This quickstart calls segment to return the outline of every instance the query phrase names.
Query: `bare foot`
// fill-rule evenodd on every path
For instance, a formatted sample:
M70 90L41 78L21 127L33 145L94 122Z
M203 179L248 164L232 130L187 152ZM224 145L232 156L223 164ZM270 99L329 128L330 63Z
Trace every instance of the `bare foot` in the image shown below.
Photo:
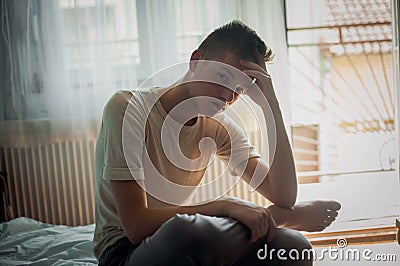
M282 208L275 205L267 207L274 218L278 226L283 227L289 228L301 231L315 232L324 230L327 227L335 220L341 207L340 203L336 201L321 200L317 200L313 201L303 202L297 204L290 209Z

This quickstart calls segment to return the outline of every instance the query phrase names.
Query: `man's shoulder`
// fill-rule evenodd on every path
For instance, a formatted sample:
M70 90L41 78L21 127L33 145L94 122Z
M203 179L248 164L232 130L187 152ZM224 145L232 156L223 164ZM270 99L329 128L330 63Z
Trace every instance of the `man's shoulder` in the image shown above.
M128 102L129 100L132 96L132 92L129 90L118 90L110 97L107 103L107 105L112 104L120 104L124 102Z
M228 128L234 127L234 128L238 127L238 125L231 116L224 112L222 112L215 115L215 116L211 118L216 123L221 126L226 127L230 127Z
M111 104L115 103L119 104L123 103L127 103L133 98L137 98L142 100L146 100L148 98L152 98L156 92L155 90L118 90L112 95L107 103L107 104L111 103Z
M156 92L152 90L118 90L110 97L105 106L105 111L110 111L114 113L117 112L125 112L128 105L134 105L137 107L141 105L147 105L147 103L152 102L154 98Z
M244 139L248 139L246 131L242 121L239 118L235 117L231 117L231 115L225 112L221 112L216 115L212 118L215 122L218 134L227 135L231 137Z

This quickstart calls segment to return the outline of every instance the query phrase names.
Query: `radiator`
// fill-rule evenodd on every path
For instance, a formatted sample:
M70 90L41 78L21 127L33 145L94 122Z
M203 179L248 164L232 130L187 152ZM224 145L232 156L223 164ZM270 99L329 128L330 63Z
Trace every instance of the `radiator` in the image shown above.
M82 225L94 222L94 190L95 186L94 173L94 155L95 139L88 139L84 140L70 140L24 147L0 147L1 163L0 168L7 173L7 179L10 198L10 202L14 217L30 217L40 221L53 224Z
M72 226L89 224L94 222L94 195L95 191L94 160L95 138L85 138L77 140L54 141L50 143L12 147L0 147L0 169L7 172L7 179L10 198L10 203L14 217L30 217L43 222L54 224L63 224ZM240 197L262 205L268 204L266 200L256 192L249 193L247 184L241 180L227 195ZM193 199L200 201L213 195L226 191L225 183L201 194L197 194ZM211 177L217 176L225 166L220 161L207 173ZM254 132L249 134L250 141L256 146L260 144L260 135Z

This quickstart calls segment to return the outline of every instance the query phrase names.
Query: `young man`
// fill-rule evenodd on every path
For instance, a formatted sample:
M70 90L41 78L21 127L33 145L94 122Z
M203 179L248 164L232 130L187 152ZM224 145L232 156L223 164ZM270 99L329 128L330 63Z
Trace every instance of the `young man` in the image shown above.
M268 249L302 250L311 248L309 242L296 230L309 231L321 231L335 220L341 205L334 201L313 201L295 205L297 194L297 182L292 153L270 76L264 62L271 59L272 53L256 33L241 22L233 21L210 34L192 54L187 72L182 79L167 88L155 88L148 91L122 91L115 94L104 108L102 123L96 146L96 227L94 239L94 252L101 265L273 265L312 265L312 258L286 259L275 256L263 258L259 252L267 243ZM213 154L225 161L232 175L240 176L274 204L266 208L234 197L222 197L206 203L194 206L183 205L199 184ZM240 93L246 93L263 111L267 124L274 119L276 132L275 138L268 136L269 143L276 141L274 159L270 166L256 151L238 126L223 113L224 109L235 102ZM205 138L213 140L213 145L201 144Z

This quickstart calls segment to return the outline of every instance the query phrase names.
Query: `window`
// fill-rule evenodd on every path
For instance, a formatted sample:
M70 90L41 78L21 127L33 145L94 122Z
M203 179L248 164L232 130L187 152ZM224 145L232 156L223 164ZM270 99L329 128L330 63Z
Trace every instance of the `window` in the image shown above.
M99 56L101 57L101 63L111 65L114 73L114 83L115 87L122 87L127 84L131 84L130 80L125 80L130 75L124 75L127 71L134 69L136 65L140 63L137 19L136 14L136 1L112 0L108 0L104 1L100 4L95 1L89 1L61 0L60 2L64 44L66 59L66 64L73 87L82 87L93 88L93 81L90 81L82 83L82 77L93 74L93 70L98 68Z
M394 54L395 49L392 45L392 12L390 0L301 0L286 0L286 19L290 74L292 138L295 159L300 183L299 194L299 201L317 197L323 199L336 199L342 203L342 209L336 222L325 231L347 232L357 229L370 229L375 233L383 227L391 228L398 214L398 150L397 129L395 115L396 103L396 88L394 84L398 83L393 65L398 64L398 55ZM390 228L390 237L394 237Z
M305 137L297 134L300 127L304 129L316 125L318 129L318 156L314 157L317 161L307 163L316 164L319 173L310 172L317 177L316 181L328 180L331 173L359 171L391 171L395 169L396 156L395 147L395 107L393 82L391 13L389 0L364 1L360 0L326 0L322 1L308 0L302 1L286 0L287 29L291 83L292 102L291 106L294 149L298 150L296 138ZM303 153L295 152L296 161L302 161ZM307 173L310 168L299 167L298 171ZM301 173L299 178L308 177L306 173Z

